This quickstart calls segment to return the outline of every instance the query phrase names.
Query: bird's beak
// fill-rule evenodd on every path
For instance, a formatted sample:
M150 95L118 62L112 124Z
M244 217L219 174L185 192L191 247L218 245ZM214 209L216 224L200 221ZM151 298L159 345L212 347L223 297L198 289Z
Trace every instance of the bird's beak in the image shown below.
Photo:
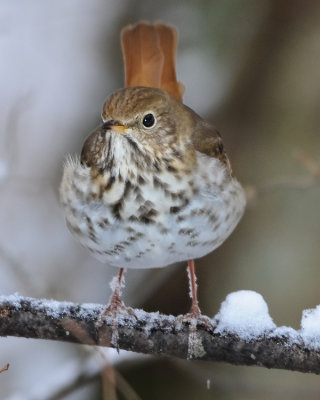
M107 121L102 124L102 128L105 130L111 130L122 135L126 135L130 132L131 128L127 127L128 126L122 125L119 121L109 120L111 121Z

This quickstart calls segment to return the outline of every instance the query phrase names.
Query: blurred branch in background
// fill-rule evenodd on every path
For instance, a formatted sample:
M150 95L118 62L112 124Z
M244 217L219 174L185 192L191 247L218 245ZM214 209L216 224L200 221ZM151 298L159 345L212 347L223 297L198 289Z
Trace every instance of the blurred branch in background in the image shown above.
M233 124L250 124L259 120L260 115L265 112L266 95L270 84L270 78L275 72L275 66L278 66L279 58L293 33L295 26L304 18L308 18L314 11L314 2L299 0L293 3L286 0L270 0L265 3L266 6L264 15L255 33L251 39L247 44L247 48L243 55L243 59L234 78L232 86L229 95L221 106L218 114L220 119L231 120ZM238 140L243 139L242 135Z
M39 388L36 389L34 394L32 393L21 395L19 393L19 399L24 400L56 400L65 399L66 396L76 391L82 387L94 381L98 381L102 376L103 394L102 400L117 400L116 391L117 389L126 399L135 400L140 400L140 398L125 380L110 364L107 360L98 360L96 353L84 362L75 361L68 365L63 367L56 376L54 376L53 381L46 384L40 394L39 392ZM110 371L113 376L112 381L110 378Z
M308 174L306 177L298 178L295 177L290 179L277 179L271 182L266 183L262 183L256 186L252 185L246 185L245 188L248 206L250 206L255 203L258 197L280 190L306 190L320 185L320 162L319 162L307 154L299 150L295 155L300 164L304 167Z
M81 361L77 360L67 363L60 368L51 378L51 380L47 381L42 385L31 388L25 393L15 393L13 398L19 398L19 400L56 400L65 399L66 396L72 393L94 381L98 381L102 376L102 383L105 388L103 400L117 400L116 390L124 396L124 398L132 400L140 400L140 398L122 376L113 367L102 352L95 351L91 353L85 361ZM9 364L0 371L6 370Z

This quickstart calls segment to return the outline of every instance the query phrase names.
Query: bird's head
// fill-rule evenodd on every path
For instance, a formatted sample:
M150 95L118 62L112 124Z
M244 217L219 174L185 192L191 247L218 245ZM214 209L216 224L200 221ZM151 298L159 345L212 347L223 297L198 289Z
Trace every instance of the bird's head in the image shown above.
M103 122L88 138L84 144L81 157L81 162L88 167L94 166L104 170L113 167L116 159L119 164L128 161L135 162L140 166L158 169L162 167L176 169L188 164L195 162L195 154L192 142L192 135L194 123L192 114L189 109L162 89L142 87L134 87L119 90L109 96L103 107L102 114Z

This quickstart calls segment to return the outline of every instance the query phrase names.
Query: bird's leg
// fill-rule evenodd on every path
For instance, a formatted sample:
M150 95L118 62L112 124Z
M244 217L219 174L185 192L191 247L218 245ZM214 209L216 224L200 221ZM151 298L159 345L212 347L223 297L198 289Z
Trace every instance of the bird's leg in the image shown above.
M188 346L187 355L189 359L195 358L199 356L203 352L203 348L201 339L201 335L199 335L197 329L199 324L203 326L207 329L211 331L213 329L212 324L209 318L202 315L199 307L197 295L197 277L196 279L194 260L188 260L188 269L187 267L189 281L190 295L192 302L190 310L187 314L177 317L177 321L179 325L182 323L188 323L189 329L188 342Z
M196 279L194 260L188 260L188 274L189 282L190 298L191 296L192 303L189 314L195 316L200 316L201 312L198 304L197 291L197 277Z
M103 323L105 318L110 315L112 319L112 331L111 344L115 346L119 351L118 339L119 341L118 322L118 314L119 310L130 314L129 310L122 301L121 296L122 288L124 284L124 268L120 268L118 276L113 278L110 285L113 292L110 298L109 304L105 310L100 317L98 324L100 327Z
M113 292L110 299L109 304L107 308L104 312L104 316L110 312L117 312L119 308L125 308L125 306L121 298L122 291L122 287L124 283L124 268L120 268L120 270L117 279L115 276L113 279L110 285Z

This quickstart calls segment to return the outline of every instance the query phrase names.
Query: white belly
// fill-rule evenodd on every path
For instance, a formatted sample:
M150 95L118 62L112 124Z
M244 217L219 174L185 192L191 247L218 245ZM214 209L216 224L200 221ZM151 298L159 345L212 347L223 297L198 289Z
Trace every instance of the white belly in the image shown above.
M72 233L82 245L90 250L95 257L105 264L116 267L133 268L154 268L167 266L175 262L202 257L215 249L227 238L237 225L243 213L245 206L245 198L243 190L237 180L230 178L219 160L197 153L198 167L194 174L193 180L194 184L193 190L180 182L172 182L171 188L179 192L183 191L188 198L189 202L180 208L179 198L169 199L161 188L148 183L140 186L144 201L152 203L160 212L148 221L135 220L134 216L139 215L139 204L137 205L135 192L128 196L121 209L121 218L116 218L108 201L93 200L89 202L83 200L83 193L90 178L89 168L84 168L75 162L70 162L65 168L61 189L61 199L65 211L67 223Z

